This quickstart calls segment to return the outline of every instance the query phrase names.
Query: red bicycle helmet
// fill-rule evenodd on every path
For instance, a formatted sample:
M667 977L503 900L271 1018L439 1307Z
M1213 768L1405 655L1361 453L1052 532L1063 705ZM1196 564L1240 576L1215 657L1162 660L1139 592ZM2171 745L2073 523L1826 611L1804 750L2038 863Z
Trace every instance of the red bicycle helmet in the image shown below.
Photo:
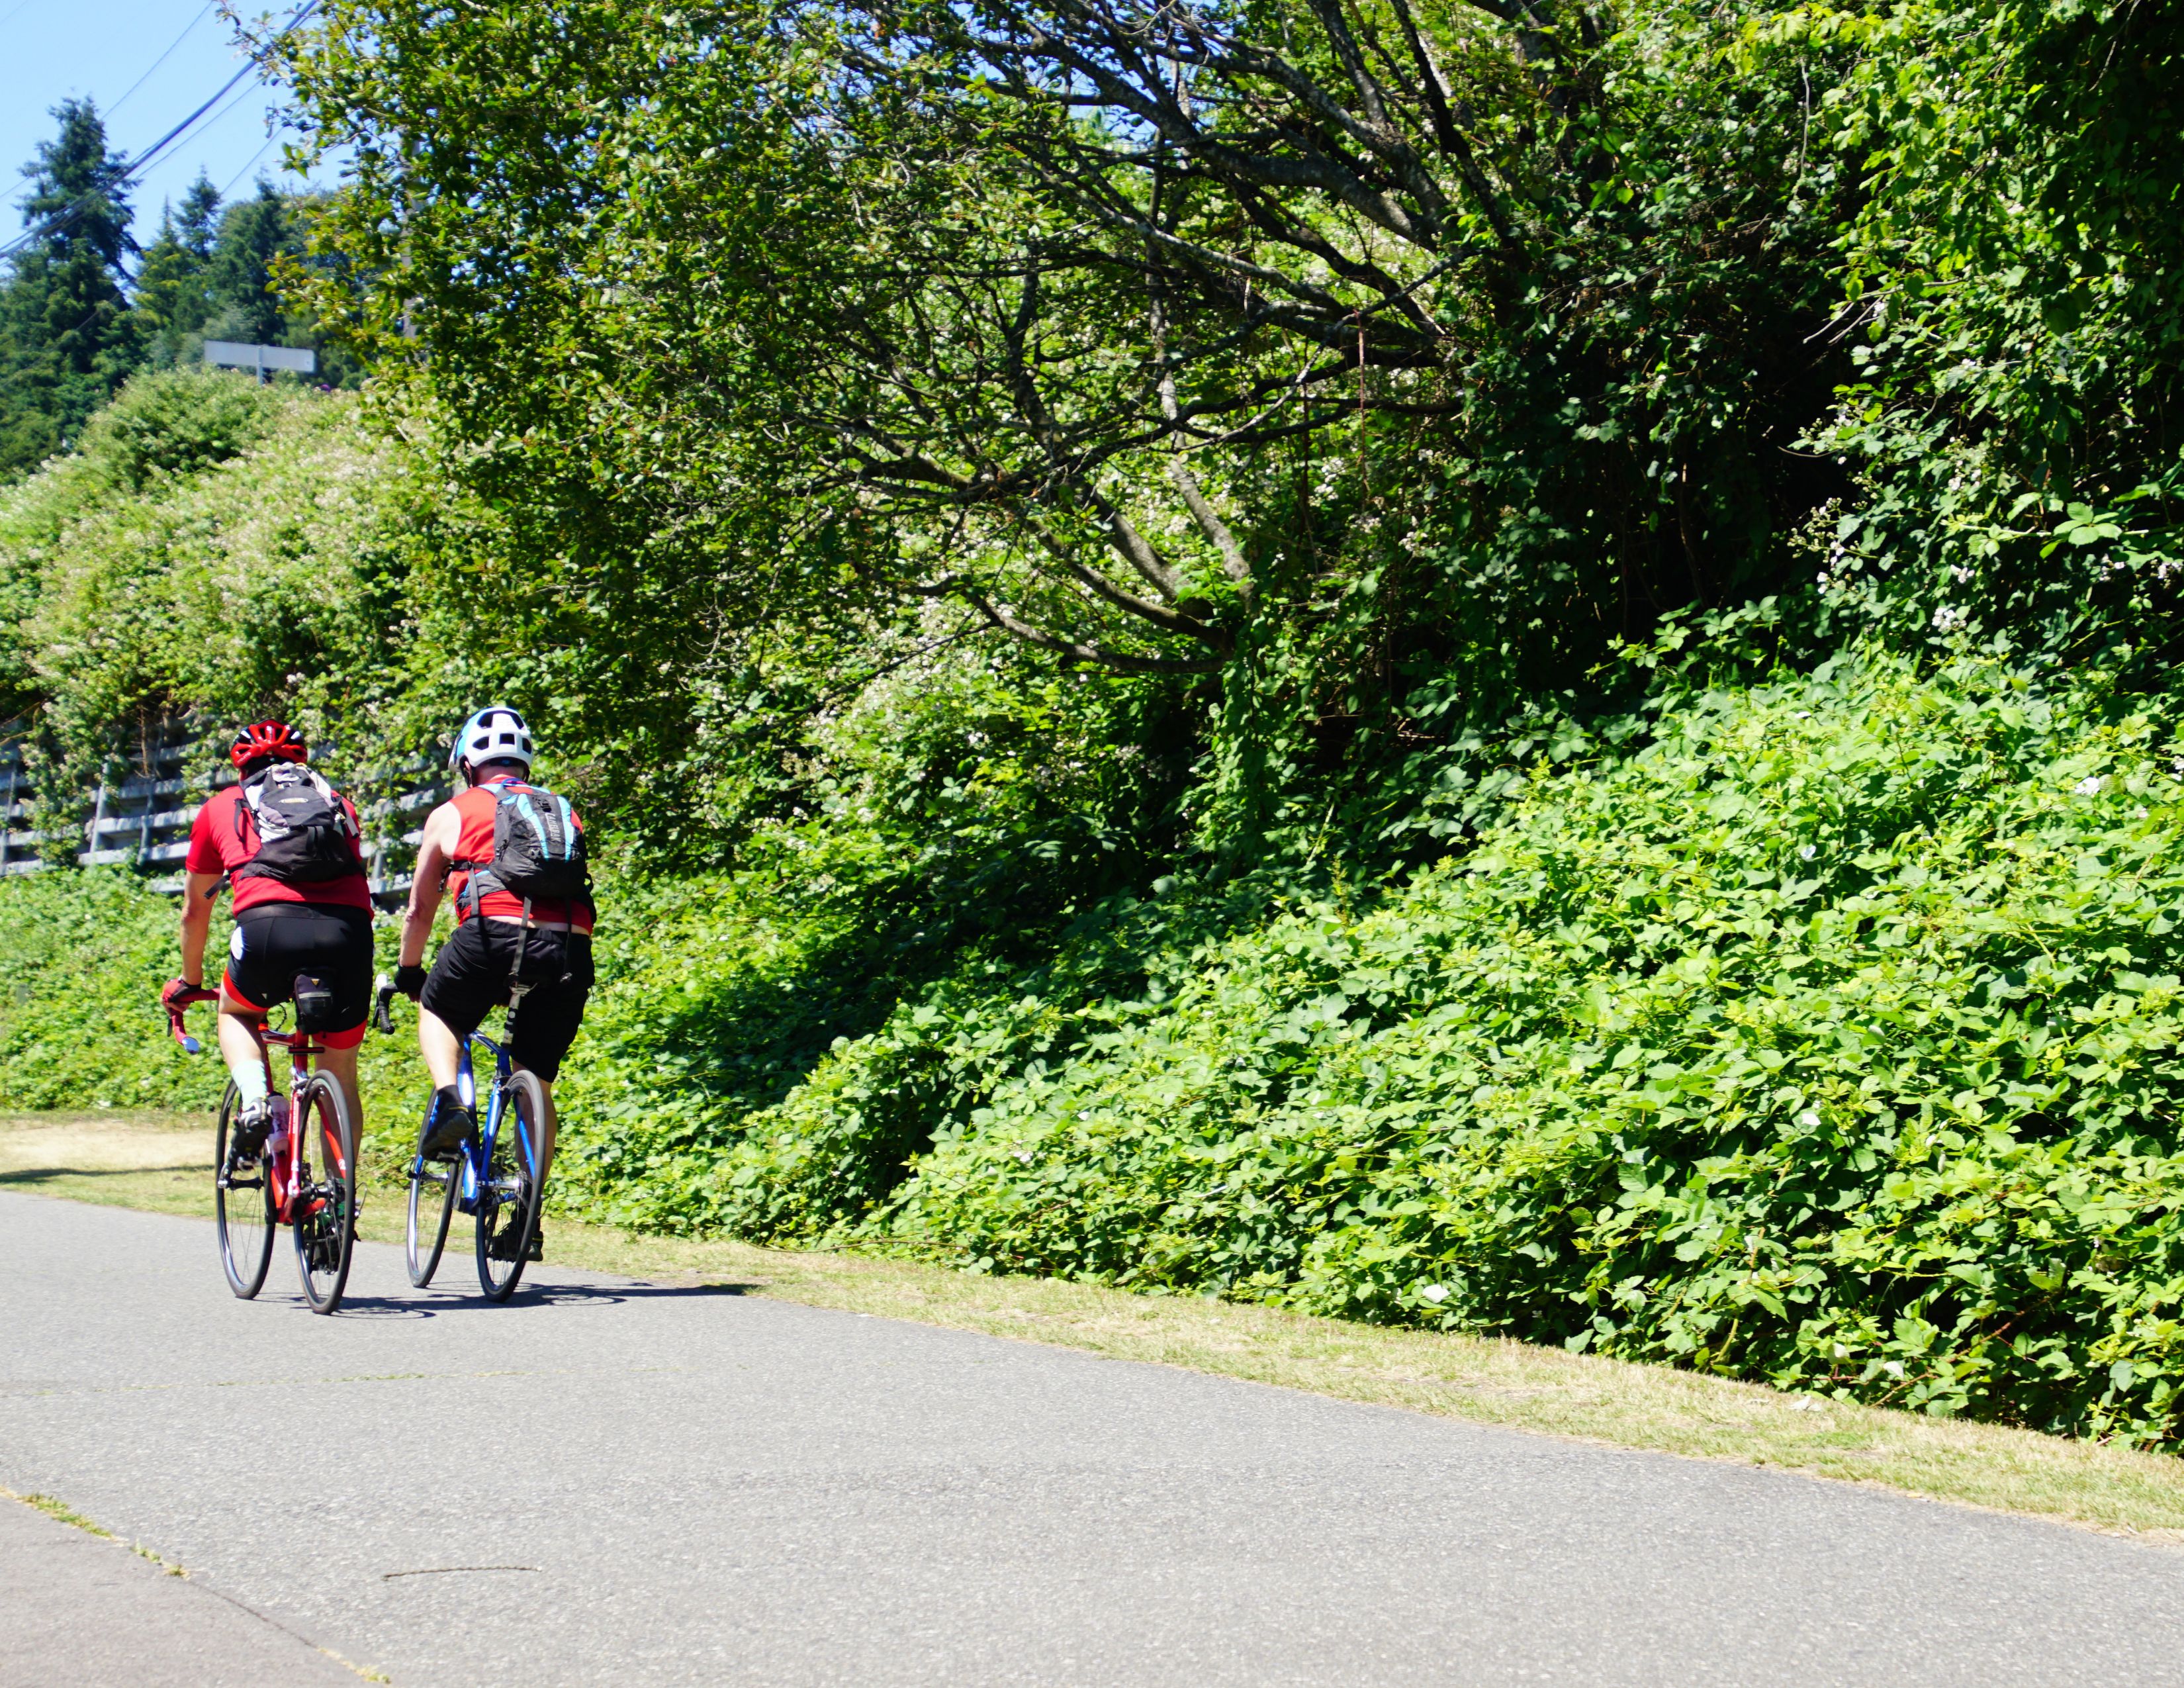
M238 770L256 760L270 758L300 764L308 760L308 750L304 740L292 727L276 721L265 721L246 727L237 733L230 746L231 760Z

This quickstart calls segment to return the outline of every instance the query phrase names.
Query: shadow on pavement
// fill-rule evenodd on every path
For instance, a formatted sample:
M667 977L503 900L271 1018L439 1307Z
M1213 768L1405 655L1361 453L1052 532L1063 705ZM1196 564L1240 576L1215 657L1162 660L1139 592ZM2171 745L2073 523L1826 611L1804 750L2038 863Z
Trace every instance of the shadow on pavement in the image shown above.
M36 1184L57 1178L96 1178L141 1176L160 1173L204 1173L209 1182L212 1169L209 1162L171 1165L86 1170L70 1167L20 1168L0 1173L0 1187Z
M437 1285L404 1296L346 1295L336 1317L353 1316L383 1318L428 1318L451 1312L491 1312L510 1306L601 1306L631 1301L746 1295L762 1287L755 1284L730 1283L687 1284L630 1284L609 1286L550 1284L538 1287L521 1286L508 1303L493 1304L475 1291Z

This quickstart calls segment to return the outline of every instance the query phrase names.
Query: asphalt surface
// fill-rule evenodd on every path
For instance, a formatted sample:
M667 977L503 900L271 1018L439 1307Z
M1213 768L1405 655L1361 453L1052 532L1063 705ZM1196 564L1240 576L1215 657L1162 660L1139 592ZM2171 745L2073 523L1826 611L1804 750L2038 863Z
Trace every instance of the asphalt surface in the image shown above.
M42 1587L40 1635L124 1637L144 1663L133 1672L83 1650L83 1670L0 1680L202 1682L206 1602L379 1673L399 1685L558 1684L2027 1684L2184 1682L2184 1552L1781 1474L1568 1444L1162 1368L725 1293L653 1286L549 1267L509 1307L485 1306L462 1258L443 1267L443 1290L410 1292L393 1249L365 1248L343 1316L308 1315L283 1252L259 1303L227 1295L205 1223L0 1194L0 1485L49 1495L191 1571L187 1581L92 1567L70 1599L65 1554L0 1526L0 1661L16 1656L20 1591Z
M129 1685L131 1688L265 1688L265 1685L356 1685L354 1671L260 1615L198 1583L180 1579L122 1545L45 1516L28 1505L0 1502L0 1688L51 1688L64 1684Z

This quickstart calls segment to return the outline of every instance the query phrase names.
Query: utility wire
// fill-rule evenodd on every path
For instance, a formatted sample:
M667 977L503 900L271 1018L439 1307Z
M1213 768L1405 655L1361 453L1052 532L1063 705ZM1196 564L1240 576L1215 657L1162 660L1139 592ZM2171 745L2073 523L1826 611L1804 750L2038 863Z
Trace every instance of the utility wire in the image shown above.
M159 157L249 76L262 69L265 53L303 24L318 7L321 0L306 0L279 32L218 91L159 140L131 159L114 186L125 186L140 178ZM80 199L42 227L31 229L0 249L0 259L9 259L32 244L64 230L86 211L88 196Z
M220 90L160 139L136 157L124 177L125 181L141 175L165 148L166 148L247 78L262 67L264 53L300 25L318 6L320 0L307 0L265 50L254 55Z
M277 132L271 136L251 159L229 181L220 192L220 197L224 201L231 194L236 187L257 165L280 137Z
M217 0L207 0L205 6L195 14L170 45L121 97L114 101L107 109L105 115L109 120L159 70L211 11Z
M19 3L13 8L3 16L0 16L0 27L12 21L32 3L34 0L20 0Z

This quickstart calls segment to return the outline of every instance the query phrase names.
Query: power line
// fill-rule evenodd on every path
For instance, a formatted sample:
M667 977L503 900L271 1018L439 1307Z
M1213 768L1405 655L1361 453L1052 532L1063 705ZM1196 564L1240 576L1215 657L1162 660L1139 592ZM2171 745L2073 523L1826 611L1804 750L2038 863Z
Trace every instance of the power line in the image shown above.
M205 120L187 138L192 141L204 141L238 110L250 102L252 90L245 88L236 94L226 105ZM182 154L180 145L151 168L146 177L139 177L137 186L142 186L157 170L174 162ZM279 136L276 131L244 167L245 174L254 166ZM217 198L224 202L233 189L234 181L218 191ZM198 171L200 175L205 175L202 162Z
M280 137L277 133L269 138L252 158L219 192L223 202L231 194L235 188L255 167Z
M300 25L318 6L320 0L307 0L265 49L253 55L248 63L214 94L157 142L135 157L123 179L126 181L142 174L160 153L249 75L262 68L264 53Z
M20 0L19 3L13 8L3 16L0 16L0 27L12 21L32 3L34 0Z
M114 184L116 187L128 185L141 177L159 156L250 75L262 69L266 53L305 21L317 8L321 0L305 0L281 31L218 91L159 140L136 155ZM41 228L29 230L0 249L0 259L9 258L36 242L62 231L84 214L89 198L86 195Z
M194 15L181 34L128 90L109 107L105 114L109 120L158 70L213 9L216 0L207 0L205 6Z

